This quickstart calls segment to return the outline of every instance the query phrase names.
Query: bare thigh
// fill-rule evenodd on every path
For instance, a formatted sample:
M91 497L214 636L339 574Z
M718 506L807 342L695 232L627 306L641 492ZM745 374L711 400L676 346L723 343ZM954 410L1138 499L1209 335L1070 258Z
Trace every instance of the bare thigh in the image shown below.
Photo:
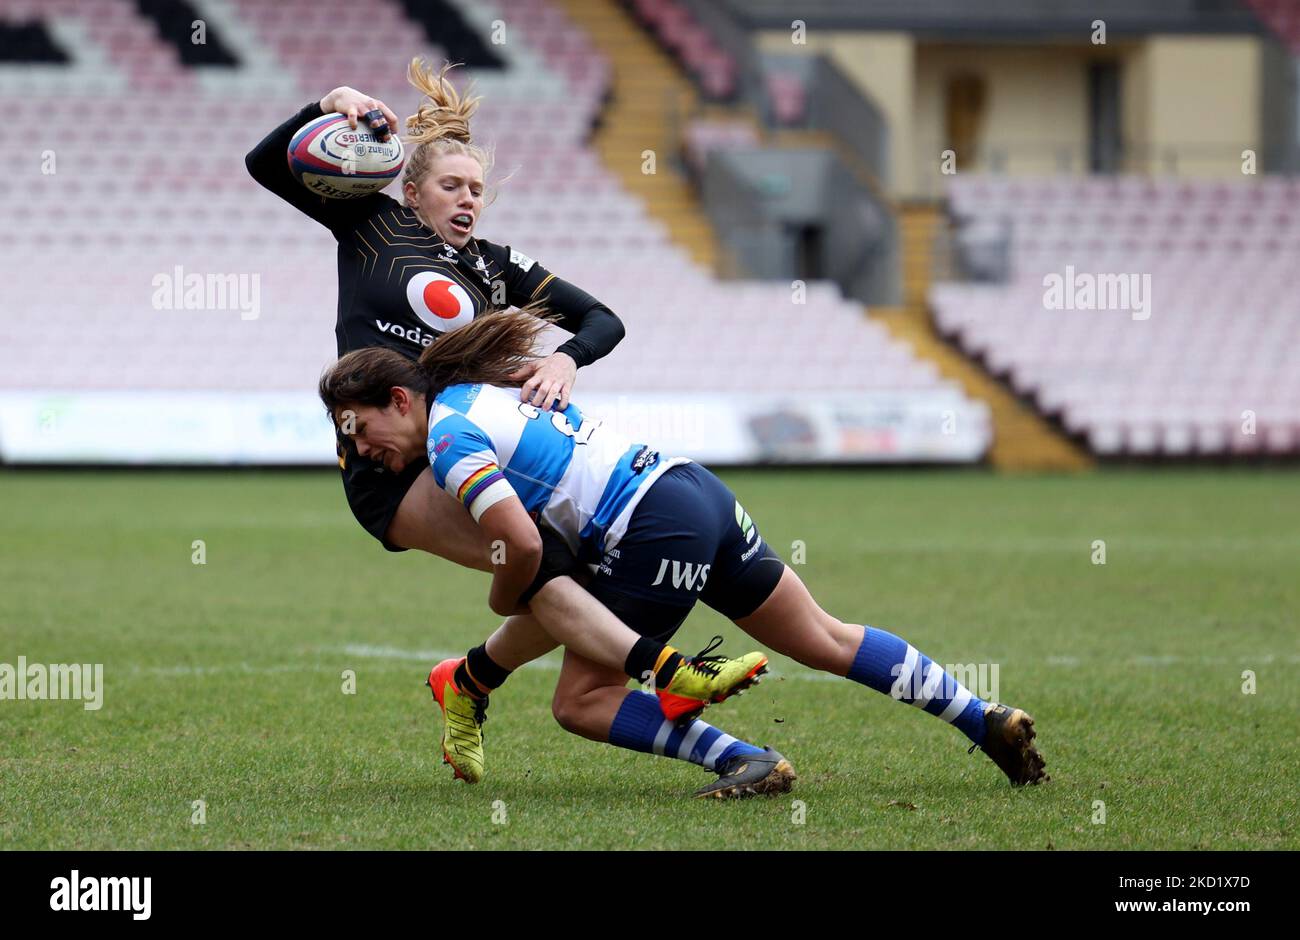
M864 630L860 625L844 623L826 612L820 607L794 571L787 565L775 590L753 614L735 621L738 626L765 646L813 668L845 676L851 667L862 640Z
M422 550L466 567L487 571L491 570L489 543L466 509L436 484L429 470L420 474L406 494L386 533L389 541L404 548ZM487 640L488 655L501 667L511 671L555 648L558 644L531 614L509 617Z
M487 571L491 570L490 549L487 539L463 505L437 486L430 470L425 470L417 478L405 495L386 533L388 541L405 548L422 550L466 567Z

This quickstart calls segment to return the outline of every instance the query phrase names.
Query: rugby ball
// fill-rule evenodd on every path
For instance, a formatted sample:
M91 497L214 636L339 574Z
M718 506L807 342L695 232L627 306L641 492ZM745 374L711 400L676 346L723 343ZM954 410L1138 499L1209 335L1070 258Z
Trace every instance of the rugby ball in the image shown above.
M387 141L380 141L362 120L354 130L345 115L333 113L309 121L294 134L288 149L288 161L294 176L310 191L331 199L356 199L382 189L398 176L404 163L404 151L400 140L394 132Z

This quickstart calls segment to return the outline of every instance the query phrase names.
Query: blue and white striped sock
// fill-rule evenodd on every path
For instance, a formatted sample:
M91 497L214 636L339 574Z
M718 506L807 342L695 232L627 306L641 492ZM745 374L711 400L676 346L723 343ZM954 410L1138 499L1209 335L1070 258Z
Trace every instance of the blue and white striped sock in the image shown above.
M762 749L740 740L698 719L685 724L679 724L664 718L657 696L644 692L629 690L613 721L609 735L609 743L622 748L684 760L715 770L736 756L754 753L762 753Z
M983 744L986 728L983 716L986 703L955 680L941 667L899 637L874 627L864 626L864 637L848 675L853 680L891 697L915 706L956 726L975 744Z

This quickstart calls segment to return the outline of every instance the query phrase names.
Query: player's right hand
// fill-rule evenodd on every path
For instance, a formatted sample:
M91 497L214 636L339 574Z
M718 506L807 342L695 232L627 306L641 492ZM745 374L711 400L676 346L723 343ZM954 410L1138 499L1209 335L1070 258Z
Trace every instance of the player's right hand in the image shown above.
M377 110L382 113L390 131L395 133L400 126L396 114L382 102L348 86L341 86L334 89L321 99L320 106L324 114L339 113L348 117L350 125L354 130L357 126L358 118L373 110ZM375 126L377 122L372 122L371 127Z

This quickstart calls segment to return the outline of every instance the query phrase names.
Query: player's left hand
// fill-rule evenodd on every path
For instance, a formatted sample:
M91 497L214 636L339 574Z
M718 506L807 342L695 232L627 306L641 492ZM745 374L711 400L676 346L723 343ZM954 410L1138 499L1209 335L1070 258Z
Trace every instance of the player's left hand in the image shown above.
M554 404L557 410L566 409L577 372L577 366L573 358L563 352L557 352L546 358L531 363L511 376L512 380L524 382L521 389L521 401L530 403L544 411L551 410Z

